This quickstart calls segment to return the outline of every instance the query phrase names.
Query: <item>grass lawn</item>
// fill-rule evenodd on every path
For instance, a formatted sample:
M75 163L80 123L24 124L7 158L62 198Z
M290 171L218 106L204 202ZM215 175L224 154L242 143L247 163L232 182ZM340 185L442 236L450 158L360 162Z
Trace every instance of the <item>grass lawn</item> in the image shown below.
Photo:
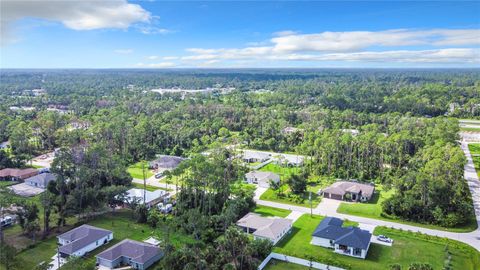
M470 144L468 145L470 153L473 155L478 154L480 154L480 143L473 143L475 144Z
M288 210L277 208L259 205L258 204L254 210L254 212L260 214L261 216L268 217L275 216L284 218L288 216L291 212L292 211Z
M279 175L281 180L281 181L285 181L290 175L297 173L301 173L302 169L301 167L288 167L280 166L276 164L272 163L270 163L260 169L259 171L266 171L275 173Z
M434 269L442 269L445 258L445 248L447 241L449 244L449 249L452 254L453 269L471 270L480 268L480 253L469 246L456 241L425 236L414 233L406 232L384 228L379 228L374 232L377 234L384 234L394 239L394 245L390 247L372 243L365 260L350 257L334 253L331 249L315 246L310 244L312 234L314 230L323 218L322 216L312 216L305 214L298 219L293 225L292 232L274 247L274 252L307 259L311 256L314 261L338 266L343 268L359 270L363 269L370 270L382 270L389 269L389 265L393 263L398 263L406 268L412 262L430 263ZM351 222L346 222L346 225L356 225Z
M138 162L134 164L129 166L127 170L127 171L133 178L142 179L143 179L143 175L142 162ZM145 172L146 179L147 178L149 178L154 175L153 174L151 170L148 169L148 162L144 162Z
M1 188L13 185L19 183L15 181L0 181L0 188Z
M311 268L305 266L293 263L286 262L273 259L272 258L264 269L267 270L306 270Z
M460 127L460 131L475 132L480 132L480 126L478 127Z
M171 190L167 188L154 186L150 185L146 185L146 190L149 191L162 190L169 191ZM139 183L136 183L132 182L132 186L135 188L143 189L144 187L144 185Z
M86 258L89 260L95 260L95 255L102 251L126 238L129 238L135 240L143 240L151 236L156 236L159 240L163 240L165 229L163 228L152 229L147 224L138 224L133 221L129 210L123 210L113 214L108 214L97 218L87 223L89 224L113 231L114 239L106 246L93 251L91 255ZM17 265L22 267L22 269L32 269L38 264L44 261L49 262L51 257L56 253L56 238L53 237L45 241L39 242L35 247L23 251L18 254L15 259ZM169 236L172 244L179 247L187 243L193 243L196 241L188 236L175 232L170 232Z
M298 202L294 201L286 196L285 197L281 197L277 196L276 192L273 190L269 188L260 196L260 199L263 200L281 203L293 205L306 207L310 207L309 196L309 192L304 193L301 197L303 198L303 202ZM312 207L316 208L321 201L321 197L317 195L316 191L312 191ZM288 194L290 193L288 185L282 185L280 188L284 190L284 194ZM306 190L310 190L310 185Z
M464 225L453 228L447 228L435 225L425 224L415 222L407 221L397 218L387 216L382 214L382 202L395 194L393 188L385 192L381 186L376 186L376 191L372 198L369 202L363 203L350 203L342 202L337 210L338 213L346 214L382 220L400 223L410 225L427 228L446 231L457 232L471 232L477 228L477 224L475 219L472 215L471 221Z

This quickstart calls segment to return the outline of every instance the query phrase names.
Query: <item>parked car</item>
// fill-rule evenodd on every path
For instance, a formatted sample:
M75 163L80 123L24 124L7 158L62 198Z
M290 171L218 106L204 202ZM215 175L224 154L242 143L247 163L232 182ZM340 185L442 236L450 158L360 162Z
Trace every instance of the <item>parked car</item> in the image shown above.
M48 173L50 173L50 168L42 168L38 169L39 174Z
M14 219L10 216L5 216L4 218L0 219L0 225L1 227L5 227L13 225L14 221Z
M155 173L155 178L158 179L162 177L163 177L163 173L161 172L156 174Z
M387 237L383 235L378 235L377 238L377 240L388 243L392 243L394 241L388 237Z
M166 214L171 212L173 208L172 204L165 204L161 203L157 205L158 210L162 213Z

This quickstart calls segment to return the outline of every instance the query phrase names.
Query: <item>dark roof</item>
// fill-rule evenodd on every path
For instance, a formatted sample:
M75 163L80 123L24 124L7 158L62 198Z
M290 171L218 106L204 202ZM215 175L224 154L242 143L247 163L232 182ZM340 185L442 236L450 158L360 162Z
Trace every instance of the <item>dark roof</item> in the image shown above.
M42 186L47 186L50 181L54 181L56 178L56 176L54 174L50 173L44 173L25 179L25 181L35 182L36 183L44 185Z
M150 161L150 166L157 166L160 168L176 168L184 159L184 158L176 156L160 155L157 159L151 162Z
M132 240L126 239L104 251L95 257L110 261L112 261L120 257L125 257L130 258L134 261L142 264L146 262L156 256L162 252L158 247L142 242Z
M341 219L333 217L327 217L322 220L313 233L312 236L333 240L334 240L336 244L346 245L350 247L366 249L370 243L371 233L365 230L353 227L342 227L343 222Z
M32 176L38 174L38 170L31 168L24 169L10 168L6 168L1 170L0 171L0 177L14 177L24 179Z
M348 192L354 193L358 193L357 194L361 192L363 196L371 197L374 191L375 186L368 184L361 183L346 181L338 181L323 190L323 192L344 196L343 195Z
M111 231L96 227L88 225L83 225L67 232L61 235L57 236L59 239L63 239L71 242L71 243L64 245L59 248L59 252L67 254L71 254L92 243L112 233Z
M335 240L336 245L337 244L344 245L355 248L367 249L369 245L371 237L371 233L365 230L353 227L350 227L348 233L342 236Z

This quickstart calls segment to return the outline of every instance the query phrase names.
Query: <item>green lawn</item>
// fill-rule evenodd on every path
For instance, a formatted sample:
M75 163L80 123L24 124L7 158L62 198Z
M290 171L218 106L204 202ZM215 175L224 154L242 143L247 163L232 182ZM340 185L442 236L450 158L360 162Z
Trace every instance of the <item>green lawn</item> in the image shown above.
M138 162L128 167L127 171L133 178L142 179L144 178L143 173L142 162ZM154 175L153 174L152 171L148 169L148 162L144 162L145 174L146 178L149 178Z
M169 191L171 190L167 188L154 186L150 185L146 185L146 190L149 191L162 190ZM144 187L144 185L139 183L136 183L132 182L132 186L135 188L143 189Z
M476 132L480 132L480 126L478 127L460 127L460 131Z
M310 244L311 238L311 234L324 217L305 214L296 221L293 225L292 232L274 247L274 252L307 259L311 257L315 261L338 266L343 268L359 270L363 269L370 270L382 270L389 269L389 265L393 263L398 263L405 267L413 262L430 263L434 269L441 269L444 261L445 248L447 241L449 244L449 249L452 254L453 269L471 270L476 269L480 269L480 253L467 245L456 241L425 236L414 233L406 232L384 228L379 228L374 232L377 234L384 234L393 238L395 242L392 247L385 246L372 243L365 260L350 257L334 253L331 249L315 246ZM350 222L346 222L347 224L354 225Z
M263 269L268 270L306 270L311 268L304 266L298 264L281 261L273 259L271 260L270 260L266 267Z
M19 183L15 181L0 181L0 188L6 187L12 185Z
M309 196L309 192L304 193L301 197L304 201L295 201L287 196L290 194L289 188L287 185L283 185L279 188L284 190L284 196L277 196L276 192L270 188L265 191L260 197L261 200L263 200L281 203L293 205L306 207L310 207ZM321 201L321 196L318 196L316 192L312 190L312 207L316 208ZM310 191L311 187L306 188Z
M277 208L259 205L258 204L254 210L254 212L266 217L275 216L284 218L288 216L291 212L292 211L288 210Z
M476 154L480 154L480 143L473 143L475 144L470 144L468 145L470 153L473 155Z
M147 224L138 224L133 221L131 217L131 212L127 210L123 210L113 214L107 214L89 222L88 224L110 230L112 230L114 234L114 240L106 246L92 252L92 255L87 258L89 260L94 260L94 255L126 238L129 238L135 240L143 240L151 236L156 236L159 240L164 240L165 229L163 228L152 229ZM51 257L56 253L56 238L53 237L45 241L40 242L34 247L20 252L16 257L16 265L23 267L20 269L32 269L38 264L44 261L49 262ZM171 231L169 234L169 238L172 244L178 247L188 243L192 243L196 242L190 237L177 232Z
M363 203L350 203L342 202L337 210L338 213L346 214L382 220L400 223L415 226L439 230L455 232L469 232L473 231L477 228L477 224L475 219L472 215L471 221L464 225L453 228L447 228L435 225L425 224L420 223L416 222L407 221L397 218L388 216L384 214L382 216L382 202L395 194L393 188L385 192L381 186L376 186L376 191L372 198L369 202Z
M297 174L301 173L302 169L301 167L288 167L280 166L276 164L272 163L270 163L260 169L259 171L266 171L275 173L279 175L281 180L281 181L285 181L290 175L297 173Z

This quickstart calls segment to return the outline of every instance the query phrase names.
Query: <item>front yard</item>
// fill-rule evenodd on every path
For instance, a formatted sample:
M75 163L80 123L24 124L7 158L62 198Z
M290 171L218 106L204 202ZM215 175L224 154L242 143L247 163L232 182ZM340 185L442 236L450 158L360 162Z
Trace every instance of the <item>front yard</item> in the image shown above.
M280 217L284 218L288 216L292 211L284 209L277 208L259 205L258 204L254 210L254 212L261 215L261 216L268 217L272 217L277 216L275 217Z
M421 227L439 230L455 232L469 232L473 231L477 228L477 224L474 216L473 215L471 221L464 225L453 228L447 228L435 225L425 224L403 220L395 217L391 217L383 213L382 206L382 202L394 195L395 191L391 189L387 191L382 188L384 187L376 185L376 191L372 198L369 202L361 203L352 203L342 202L337 210L338 214L339 213L358 216L388 221Z
M307 213L298 219L293 225L292 232L274 247L274 252L280 253L306 259L313 259L314 261L337 266L348 269L355 269L380 270L389 269L390 265L394 263L399 263L406 269L410 263L415 262L428 263L432 265L434 269L442 269L446 258L445 253L445 248L448 243L448 249L452 257L453 269L462 269L469 270L480 269L480 253L467 245L456 241L421 235L416 233L406 232L385 228L377 228L374 234L384 234L394 239L394 245L390 247L372 243L365 260L350 257L334 253L332 250L318 246L310 245L313 231L324 217L315 215L311 217ZM346 222L347 225L355 225L350 222Z
M144 178L143 174L143 170L145 170L145 177L147 178L151 178L149 177L153 176L153 172L148 168L148 162L143 162L143 166L142 167L142 162L138 162L132 165L131 165L127 168L127 172L132 176L132 178L142 179Z
M305 266L293 263L286 262L273 259L271 260L270 260L266 267L263 269L268 270L306 270L311 268Z
M282 185L281 187L283 195L277 195L276 191L269 188L260 196L260 199L263 200L281 203L298 206L306 207L310 207L309 194L309 190L316 188L308 185L307 192L299 196L292 196L288 185ZM317 194L313 189L311 193L312 199L312 207L315 208L321 201L321 197L317 195Z

